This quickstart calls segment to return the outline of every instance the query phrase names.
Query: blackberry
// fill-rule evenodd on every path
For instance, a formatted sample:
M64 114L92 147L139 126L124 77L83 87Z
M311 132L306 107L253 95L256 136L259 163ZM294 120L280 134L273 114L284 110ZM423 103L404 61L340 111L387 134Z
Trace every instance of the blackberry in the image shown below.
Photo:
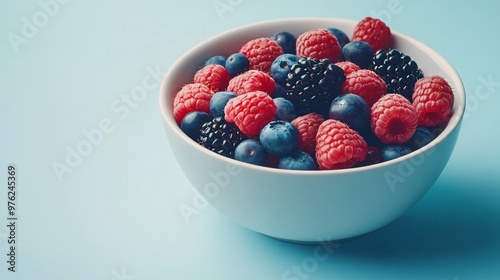
M333 99L339 95L342 85L345 80L345 76L343 70L328 59L317 59L310 57L302 57L291 68L286 78L285 93L285 97L292 102L297 110L298 115L304 115L313 112L320 114L327 118L330 105Z
M217 117L207 122L201 126L200 133L197 139L197 142L204 147L214 152L227 157L234 158L234 153L237 145L241 142L247 138L233 123L227 123L223 117Z
M411 57L395 49L388 50L380 50L375 53L372 60L372 70L380 76L387 84L387 93L398 93L406 97L411 103L413 89L415 84L418 79L423 78L423 74L416 62L411 59Z

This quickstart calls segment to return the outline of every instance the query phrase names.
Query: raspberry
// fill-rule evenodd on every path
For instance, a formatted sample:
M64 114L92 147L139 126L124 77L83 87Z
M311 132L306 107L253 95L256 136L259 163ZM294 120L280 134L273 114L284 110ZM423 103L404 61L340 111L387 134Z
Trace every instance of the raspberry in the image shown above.
M451 116L454 99L453 91L445 79L439 76L431 76L420 79L416 82L412 98L413 98L413 105L418 115L419 120L418 121L420 126L436 126L447 122Z
M352 73L361 69L360 67L352 62L348 61L341 61L334 64L336 65L343 69L346 76Z
M270 94L274 91L275 85L275 81L271 78L269 74L258 70L249 70L235 77L230 80L227 89L229 91L234 92L239 95L250 92L255 91L263 91Z
M251 137L256 136L265 125L271 121L272 121L275 116L277 108L273 100L266 92L260 91L254 91L240 95L229 100L225 108L225 118L227 122L234 122L236 125L246 136Z
M362 97L367 103L370 107L381 97L386 93L387 86L383 79L379 77L376 73L370 70L362 69L357 71L353 72L346 76L346 79L342 86L341 93L353 93L358 95Z
M316 157L319 167L324 170L350 168L355 164L364 160L367 154L367 144L363 138L354 130L350 128L345 124L336 120L328 119L319 126L316 139Z
M390 28L386 24L380 20L369 17L366 17L358 23L355 27L354 32L352 38L352 42L357 40L367 42L371 46L374 53L381 49L385 49L389 47L392 42L392 36Z
M195 83L200 83L205 85L215 92L221 91L225 90L231 78L229 74L226 70L224 66L216 64L212 64L205 66L197 71L194 76L193 81Z
M325 119L319 114L315 113L311 113L298 117L290 122L298 129L299 133L298 149L308 153L309 154L314 156L316 147L316 137L318 129L321 124Z
M262 71L269 72L272 62L280 55L284 53L281 47L274 41L269 38L264 38L259 38L249 41L242 46L239 52L243 54L248 58L250 64L250 68L253 69Z
M205 85L198 83L193 83L191 84L186 84L176 95L173 102L173 111L174 117L179 124L187 113L194 111L200 111L210 113L209 103L211 98L214 93L210 88Z
M341 48L339 43L337 39L331 32L326 29L314 29L301 34L297 39L296 46L297 56L302 57L312 57L318 59L328 58L333 62L337 62L342 59L341 52Z
M402 144L409 140L415 132L418 124L418 115L411 103L403 96L399 94L391 93L393 94L387 94L380 98L371 108L371 126L374 133L385 144Z

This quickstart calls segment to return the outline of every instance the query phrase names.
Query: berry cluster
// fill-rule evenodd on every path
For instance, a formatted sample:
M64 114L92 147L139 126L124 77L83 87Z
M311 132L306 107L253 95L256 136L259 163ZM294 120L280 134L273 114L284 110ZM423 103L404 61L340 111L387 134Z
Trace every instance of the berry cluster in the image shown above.
M351 38L341 30L334 27L310 30L296 36L286 31L279 31L268 37L256 38L247 42L236 52L228 56L215 55L207 59L194 76L191 83L184 85L175 96L173 104L173 114L181 129L192 139L204 147L218 154L256 165L295 170L331 170L370 165L400 157L428 144L441 132L451 116L454 99L452 88L442 76L425 76L414 60L406 54L392 47L392 35L388 26L378 19L367 17L357 23Z

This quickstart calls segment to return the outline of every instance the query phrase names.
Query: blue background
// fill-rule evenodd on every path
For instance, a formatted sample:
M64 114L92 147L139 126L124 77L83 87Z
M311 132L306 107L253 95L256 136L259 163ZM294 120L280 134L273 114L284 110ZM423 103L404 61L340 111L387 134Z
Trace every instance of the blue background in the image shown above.
M465 1L461 2L394 0L369 1L252 1L248 0L166 1L62 1L45 12L41 1L4 1L0 6L0 279L137 279L461 279L500 279L500 207L498 130L500 81L497 28L500 24L498 1ZM178 209L183 206L192 206L195 194L173 158L163 128L158 102L159 78L179 56L201 41L228 29L261 20L306 16L315 17L335 17L360 20L366 16L381 17L392 29L408 34L437 50L453 64L463 79L468 99L466 114L456 149L443 173L429 192L406 214L391 224L373 233L339 244L333 244L320 261L317 257L318 247L286 243L252 232L233 223L210 207L202 208L186 220ZM17 203L17 273L7 272L7 166L12 163L18 167ZM53 165L65 164L69 151L77 149L79 144L86 154L58 178ZM103 121L109 127L93 146L84 146L86 132L95 132ZM138 101L126 103L132 92L143 85L149 86ZM25 26L37 23L34 29ZM218 11L217 5L227 5ZM300 273L292 274L299 267Z

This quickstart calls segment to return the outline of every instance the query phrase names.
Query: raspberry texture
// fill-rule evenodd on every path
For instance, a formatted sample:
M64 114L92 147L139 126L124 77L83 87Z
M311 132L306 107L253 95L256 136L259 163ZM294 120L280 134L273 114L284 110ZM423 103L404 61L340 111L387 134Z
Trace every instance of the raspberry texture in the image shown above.
M240 95L229 100L225 108L225 118L227 122L234 122L239 129L248 137L252 137L258 135L261 129L268 123L273 120L276 114L277 108L273 100L266 92L260 91L254 91Z
M320 114L314 113L311 113L298 117L290 122L298 129L299 133L298 149L303 151L313 156L315 155L316 143L316 137L318 129L324 119Z
M367 144L363 138L354 130L348 127L348 125L336 120L328 119L319 126L316 139L316 159L320 169L324 170L350 168L355 164L364 160L367 154Z
M420 79L416 82L412 98L413 98L413 106L414 106L419 118L419 125L424 126L436 126L448 122L451 116L454 99L453 90L445 79L440 76L431 76Z
M281 47L274 41L269 38L264 37L251 40L246 43L241 47L240 52L248 58L251 69L260 70L260 71L269 72L272 62L280 55L284 53Z
M370 107L381 97L385 94L387 90L387 86L383 79L379 77L376 73L370 70L362 69L357 71L353 72L346 76L346 79L342 86L341 93L353 93L358 95L362 97L367 103Z
M297 56L302 57L312 57L318 59L322 59L327 58L334 62L339 62L342 58L340 45L337 39L331 32L326 29L315 29L302 33L297 39L296 44L296 48Z
M343 69L346 76L361 69L359 66L352 62L348 61L341 61L334 64L336 65Z
M379 50L389 48L392 42L392 34L390 28L383 22L381 20L369 17L366 17L358 23L355 27L354 32L352 38L352 42L357 40L367 42L372 48L374 54Z
M270 75L264 72L257 70L249 70L235 77L230 80L227 89L229 91L234 92L239 95L250 92L255 91L263 91L269 94L273 93L275 86L275 82Z
M195 83L200 83L205 85L215 92L221 91L225 90L231 78L230 74L226 70L224 66L216 64L212 64L205 66L197 71L194 76L193 81Z
M399 94L392 93L385 95L374 104L371 109L371 126L374 133L385 144L402 144L409 140L415 132L418 124L418 115L411 103L403 96Z
M209 104L211 98L214 93L210 88L203 84L197 83L185 84L181 89L176 95L173 102L173 111L174 117L179 124L187 113L194 111L201 111L205 112L209 114L210 112Z

